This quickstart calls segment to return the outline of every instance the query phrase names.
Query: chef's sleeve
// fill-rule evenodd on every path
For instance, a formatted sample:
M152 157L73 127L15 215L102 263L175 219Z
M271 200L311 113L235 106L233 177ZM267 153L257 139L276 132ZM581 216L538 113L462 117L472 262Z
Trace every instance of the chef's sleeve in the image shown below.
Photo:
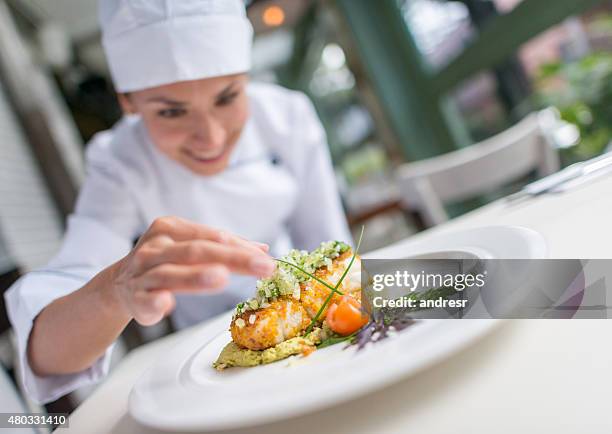
M27 273L10 288L5 295L7 309L17 340L17 346L22 382L27 393L34 400L41 403L50 402L80 387L97 382L108 373L112 346L91 366L81 372L64 375L37 376L32 370L27 359L27 344L34 320L41 311L53 301L80 288L100 271L126 255L132 247L132 239L138 224L136 212L128 191L108 167L102 169L89 165L89 172L79 196L75 213L69 217L61 249L46 267Z
M318 246L322 241L337 240L353 243L341 202L325 133L312 104L305 95L296 93L293 113L294 137L293 149L299 158L293 162L299 163L294 171L298 178L299 191L296 208L289 223L290 233L295 246L301 249L312 249Z

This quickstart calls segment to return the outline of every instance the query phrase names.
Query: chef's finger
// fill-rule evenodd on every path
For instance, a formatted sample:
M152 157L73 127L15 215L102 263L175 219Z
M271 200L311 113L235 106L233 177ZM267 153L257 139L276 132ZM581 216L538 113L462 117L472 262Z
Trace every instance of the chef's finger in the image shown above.
M170 264L166 263L152 268L133 280L132 287L137 291L142 290L157 291L162 290L188 292L199 291L208 291L219 290L227 285L229 276L229 270L225 266L217 264L193 265L186 265Z
M271 275L277 266L272 258L259 250L252 250L239 246L221 244L209 241L196 240L173 243L160 251L147 249L143 247L140 252L135 253L135 259L138 263L137 267L144 272L148 269L167 263L188 265L217 263L225 265L230 271L242 274L263 277Z
M255 249L265 253L269 252L269 247L267 244L249 240L234 234L229 233L224 231L220 231L221 243L239 246L244 247L250 249Z
M176 241L182 241L198 239L204 240L215 241L221 243L241 246L250 249L267 252L269 248L267 244L247 240L234 234L204 225L195 223L178 217L170 216L159 218L155 220L142 238L148 239L162 235L170 237Z
M148 238L163 235L171 237L174 241L182 241L196 239L200 239L221 242L224 240L220 230L204 225L195 223L179 217L171 216L156 218L145 233Z
M143 290L134 292L132 300L132 313L136 321L140 324L146 326L155 324L173 311L176 304L175 296L169 291L146 291Z

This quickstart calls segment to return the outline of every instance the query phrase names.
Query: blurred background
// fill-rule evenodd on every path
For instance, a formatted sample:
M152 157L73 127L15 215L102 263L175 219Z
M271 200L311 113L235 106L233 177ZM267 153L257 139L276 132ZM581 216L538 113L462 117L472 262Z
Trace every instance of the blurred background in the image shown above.
M537 177L605 152L612 138L612 2L598 0L459 0L247 0L248 14L255 28L253 80L274 82L306 93L312 100L325 127L345 209L354 231L366 224L365 251L385 245L473 209L514 191ZM121 115L111 84L100 43L95 0L0 0L0 289L4 290L22 273L45 264L59 246L66 217L70 212L84 175L83 151L92 135L113 125ZM538 150L536 163L512 170L516 179L494 188L468 189L470 194L454 195L432 181L430 194L440 196L439 204L408 197L414 172L447 170L451 160L512 145L511 137L528 128L525 119L537 119L537 133L546 143L546 156ZM491 168L511 167L514 159L505 159L471 172L465 183L488 184ZM162 333L139 331L125 336L126 350ZM11 353L4 338L0 353L4 366L11 366ZM9 330L4 314L0 332ZM82 398L73 397L71 406Z

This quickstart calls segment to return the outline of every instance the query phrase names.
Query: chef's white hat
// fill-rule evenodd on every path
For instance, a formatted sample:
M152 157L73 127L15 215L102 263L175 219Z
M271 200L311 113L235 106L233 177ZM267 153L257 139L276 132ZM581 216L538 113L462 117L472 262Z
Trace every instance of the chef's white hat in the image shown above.
M116 89L120 92L129 92L171 83L246 72L250 69L250 59L253 30L246 16L245 8L241 0L99 0L99 16L102 29L102 40Z

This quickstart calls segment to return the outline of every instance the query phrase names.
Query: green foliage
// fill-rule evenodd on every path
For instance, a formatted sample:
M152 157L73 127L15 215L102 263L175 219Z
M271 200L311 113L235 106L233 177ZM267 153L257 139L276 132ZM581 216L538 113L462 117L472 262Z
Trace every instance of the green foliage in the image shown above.
M556 106L560 111L562 118L578 127L581 135L580 143L572 149L575 159L584 159L600 154L612 139L612 53L600 52L591 54L579 60L568 63L559 62L546 64L541 67L538 82L544 89L539 96L540 100L543 104Z

